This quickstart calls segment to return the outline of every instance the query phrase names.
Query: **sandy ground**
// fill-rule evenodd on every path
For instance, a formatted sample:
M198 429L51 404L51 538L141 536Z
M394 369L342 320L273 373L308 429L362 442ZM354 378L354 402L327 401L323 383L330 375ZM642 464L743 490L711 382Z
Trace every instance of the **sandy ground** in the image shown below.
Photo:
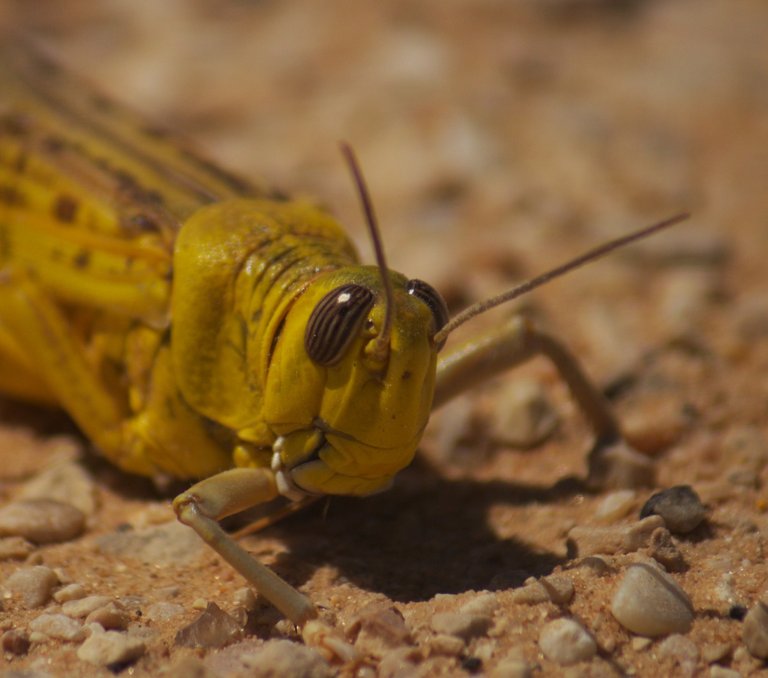
M619 514L600 517L607 493L589 493L574 478L583 477L591 435L551 366L539 359L459 399L432 418L417 461L390 492L365 500L333 499L244 540L244 545L319 603L366 653L363 663L332 668L346 675L513 675L525 665L536 675L737 675L753 675L765 669L743 647L741 618L764 595L768 441L768 309L764 267L768 244L768 7L758 0L605 1L581 0L446 2L89 2L73 1L40 4L4 3L0 19L35 33L60 52L64 60L123 102L182 131L220 164L332 206L370 260L355 193L339 155L336 141L350 140L363 162L383 228L391 267L433 282L454 310L536 274L601 241L685 209L694 215L686 224L538 291L518 306L566 341L609 395L633 444L654 458L658 488L690 483L709 508L705 525L672 540L684 562L671 574L690 597L696 612L692 629L674 643L646 642L621 627L608 608L627 564L649 557L647 546L606 554L604 569L588 566L568 536L574 526L630 529L651 489L624 496ZM109 539L168 519L168 497L87 454L79 464L96 499L83 537L33 549L26 561L0 561L0 579L38 563L55 569L62 580L120 601L147 642L144 655L113 670L123 675L246 675L236 647L254 653L270 637L295 636L273 611L259 604L252 610L246 638L224 649L183 648L175 637L210 601L237 617L244 583L211 552L197 548L143 558L103 546ZM0 501L11 501L54 460L88 447L62 418L4 402L0 422ZM0 654L0 675L111 675L78 659L78 643L37 637L26 652ZM561 616L577 620L597 640L597 655L567 668L541 652L541 628ZM546 398L560 423L555 433L531 450L512 449L505 433L520 423L520 392ZM569 578L575 591L564 602L522 602L514 596L528 578L553 575ZM353 623L394 608L404 619L405 637L365 645ZM465 614L474 600L493 623L460 639L435 623L435 614ZM34 610L6 595L0 613L2 631L23 631L42 613L61 610L56 601ZM510 314L509 307L474 323L476 333Z

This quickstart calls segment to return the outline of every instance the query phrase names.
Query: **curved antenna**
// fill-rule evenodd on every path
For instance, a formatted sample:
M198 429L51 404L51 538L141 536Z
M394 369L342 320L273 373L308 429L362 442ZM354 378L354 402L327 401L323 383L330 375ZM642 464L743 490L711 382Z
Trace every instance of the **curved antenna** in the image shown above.
M682 213L638 230L629 234L604 243L563 264L530 279L494 297L475 303L458 314L447 323L441 330L437 332L433 340L438 345L445 340L451 332L474 317L524 294L587 263L602 257L614 250L641 239L689 218L690 213Z
M340 142L340 149L346 161L355 183L364 213L366 222L373 245L377 264L381 277L384 290L385 309L383 322L373 350L373 358L383 360L388 355L394 311L394 293L385 258L382 241L371 199L361 170L355 154L350 145L345 142Z

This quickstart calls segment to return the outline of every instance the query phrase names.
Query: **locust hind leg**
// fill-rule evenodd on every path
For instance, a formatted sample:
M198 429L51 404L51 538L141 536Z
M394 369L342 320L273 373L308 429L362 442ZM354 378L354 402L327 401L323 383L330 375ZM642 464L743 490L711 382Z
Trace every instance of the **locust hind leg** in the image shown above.
M179 520L190 527L263 596L302 631L306 643L344 661L357 660L357 652L332 629L317 619L319 611L310 600L237 544L235 540L220 527L218 520L275 498L279 495L273 471L265 468L236 468L221 472L199 482L174 499L173 505Z
M121 424L126 415L125 406L103 386L99 378L87 361L82 348L73 337L67 322L58 308L41 288L25 274L5 269L0 280L0 306L2 310L3 334L8 346L22 347L28 364L33 365L37 383L29 385L35 390L42 389L43 381L50 399L66 410L96 446L108 454L119 449L122 437ZM16 370L16 377L23 378L25 370L23 364L21 371Z
M595 434L595 443L588 457L588 484L598 487L621 487L650 485L653 480L652 463L647 457L631 449L623 440L619 424L605 397L588 378L578 361L560 341L535 327L532 323L521 317L516 317L500 328L461 346L441 358L438 364L435 399L435 406L439 406L468 388L539 355L546 357L552 362L567 385L573 397Z

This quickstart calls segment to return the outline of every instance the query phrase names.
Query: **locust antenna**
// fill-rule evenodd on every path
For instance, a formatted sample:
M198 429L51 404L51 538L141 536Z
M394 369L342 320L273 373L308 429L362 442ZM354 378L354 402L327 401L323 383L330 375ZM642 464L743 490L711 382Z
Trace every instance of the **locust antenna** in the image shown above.
M345 142L340 142L340 148L353 178L365 216L366 223L373 245L377 264L383 284L385 306L382 326L373 349L373 358L380 360L385 360L389 350L394 308L394 293L385 258L382 241L378 227L375 213L368 189L355 154L350 145Z
M624 236L606 242L561 265L528 280L511 289L496 296L473 304L455 316L434 335L433 342L439 346L451 332L472 318L489 310L529 292L536 288L585 264L600 258L617 249L644 238L689 218L689 213L681 213L664 220L643 228Z

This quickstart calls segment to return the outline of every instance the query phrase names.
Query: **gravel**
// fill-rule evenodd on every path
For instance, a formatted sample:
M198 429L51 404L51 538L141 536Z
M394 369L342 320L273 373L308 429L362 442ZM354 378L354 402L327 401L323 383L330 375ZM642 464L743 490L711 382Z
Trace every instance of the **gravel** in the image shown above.
M206 608L197 619L177 633L175 643L179 646L197 648L218 648L223 647L241 638L243 634L243 630L240 624L235 619L225 612L214 603L209 603Z
M75 618L85 618L94 611L105 606L113 600L109 596L99 595L93 595L66 602L62 604L62 612L68 616Z
M548 659L564 666L591 659L596 654L597 648L596 642L589 632L579 623L571 619L557 619L546 624L542 629L539 636L539 645L543 653Z
M47 544L68 541L83 533L85 526L85 514L71 504L45 499L31 499L13 502L0 509L0 536L18 536L37 544Z
M144 654L146 650L145 642L128 634L112 631L104 631L97 625L91 626L92 634L77 650L77 657L83 661L99 666L114 666L123 665L136 660Z
M681 485L672 487L652 495L641 509L640 517L645 518L654 514L661 516L670 532L677 534L686 534L695 529L704 519L707 511L696 492L688 485Z
M334 673L329 665L317 651L302 645L281 639L267 641L259 650L242 656L241 661L251 671L247 674L253 678L281 678L285 676L300 676L304 678L329 678Z
M29 625L30 631L42 634L47 637L72 642L81 640L85 635L85 631L81 623L71 617L61 614L48 614L47 613L39 616L31 621Z
M348 630L347 636L354 639L355 647L364 655L382 657L391 650L412 643L411 633L405 622L401 613L396 608L376 606L376 608L364 611L353 621Z
M637 563L628 567L613 597L611 604L611 612L621 625L630 631L644 636L655 637L671 633L686 633L692 625L694 613L692 604L688 596L672 577L649 564Z
M14 597L18 597L25 608L35 608L43 606L50 600L53 590L59 583L59 579L54 571L47 567L39 565L18 570L7 578L4 585L6 590Z

